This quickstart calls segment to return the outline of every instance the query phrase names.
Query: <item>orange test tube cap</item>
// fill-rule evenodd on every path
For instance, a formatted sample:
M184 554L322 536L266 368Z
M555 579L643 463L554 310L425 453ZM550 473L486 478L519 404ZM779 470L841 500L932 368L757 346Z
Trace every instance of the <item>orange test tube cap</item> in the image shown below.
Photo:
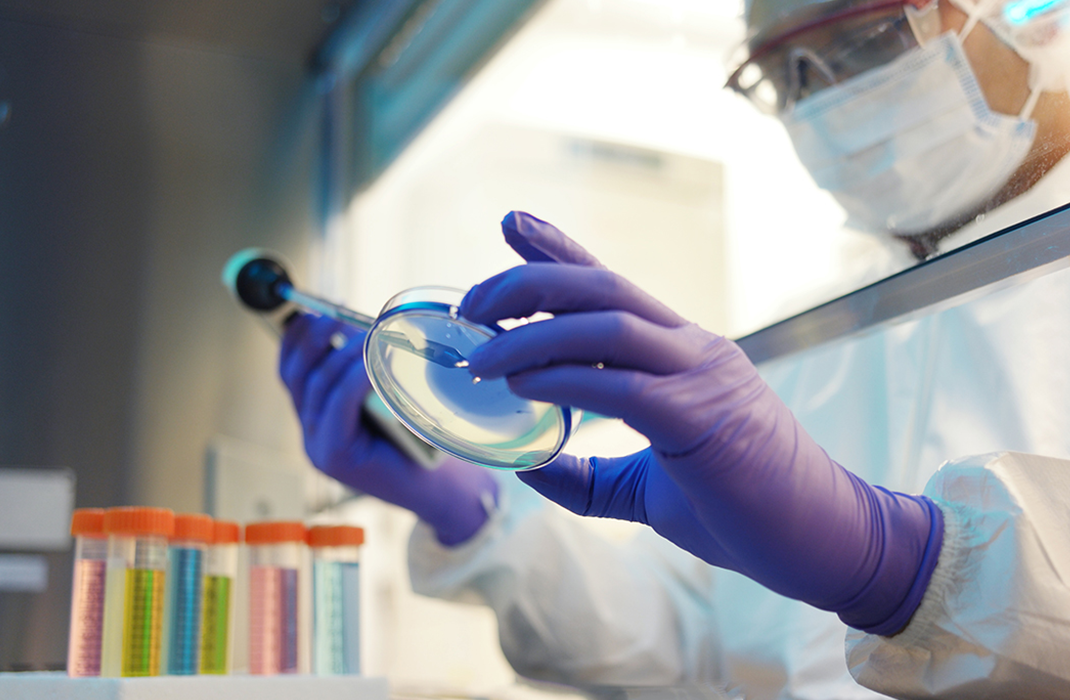
M104 531L104 509L94 508L82 508L73 511L70 532L71 536L82 537L104 538L106 535Z
M178 540L188 540L208 543L213 539L213 518L203 514L183 513L174 515L174 531L171 539Z
M106 533L138 536L143 535L148 536L155 535L169 537L174 533L175 517L171 509L147 507L117 507L106 510L104 516L104 529Z
M241 528L240 524L234 521L215 520L213 524L213 537L212 542L216 544L235 544L241 541Z
M314 526L309 531L309 545L313 547L358 546L364 544L364 531L361 527L342 525L336 526Z
M307 541L307 530L304 524L298 521L272 521L268 522L249 523L245 528L245 542L250 545L277 544L295 542L303 543Z

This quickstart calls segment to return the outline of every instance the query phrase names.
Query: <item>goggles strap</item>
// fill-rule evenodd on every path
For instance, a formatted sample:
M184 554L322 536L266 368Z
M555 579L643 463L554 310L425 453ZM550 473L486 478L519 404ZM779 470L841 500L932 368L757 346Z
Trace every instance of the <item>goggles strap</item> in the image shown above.
M960 41L964 42L968 36L981 20L983 16L997 0L980 0L972 3L968 11L967 20L959 34ZM1040 97L1042 90L1037 87L1032 87L1028 97L1019 114L1019 119L1024 121L1030 118ZM956 4L964 5L971 0L959 0Z
M1030 93L1019 115L1019 119L1024 121L1029 120L1034 110L1042 92L1041 88L1039 86L1035 86L1030 89Z
M959 33L959 38L963 43L976 26L982 17L989 8L996 0L981 0L976 2L970 2L971 6L968 11L967 19L962 29ZM961 4L966 4L968 0L960 0Z

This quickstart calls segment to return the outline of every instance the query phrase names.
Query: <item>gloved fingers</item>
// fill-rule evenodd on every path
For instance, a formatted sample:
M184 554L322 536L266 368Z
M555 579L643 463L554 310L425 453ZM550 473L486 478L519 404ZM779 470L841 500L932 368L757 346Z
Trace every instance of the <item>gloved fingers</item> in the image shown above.
M474 375L489 380L533 369L566 364L637 370L656 375L667 375L692 369L704 361L708 334L691 332L695 327L666 328L625 312L613 311L569 314L517 327L495 337L469 354L469 371Z
M327 398L337 391L357 393L363 401L364 396L371 389L369 380L355 372L350 372L351 365L358 365L363 368L363 345L358 337L340 336L349 340L345 345L328 354L318 367L310 372L306 381L302 404L298 412L307 430L315 430L315 424L323 413ZM332 348L338 344L339 333L332 336ZM340 381L343 377L351 379L348 384Z
M280 376L290 392L296 407L300 413L304 400L305 386L311 371L321 363L334 349L331 343L331 337L338 332L347 333L345 325L331 319L305 314L301 314L289 323L280 348L279 372Z
M558 314L589 311L619 310L628 312L654 323L668 327L676 327L689 323L673 311L625 279L608 270L569 264L540 263L536 262L516 267L496 275L472 288L466 295L460 307L461 315L472 321L488 325L503 319L529 317L539 312Z
M321 436L328 437L332 442L341 443L352 440L361 430L361 413L363 402L371 388L370 382L362 362L351 362L343 365L343 370L338 380L332 383L323 396L322 410L315 416L302 416L302 422L315 439Z
M608 368L604 369L575 365L562 365L510 375L506 380L511 391L519 396L533 400L575 407L605 416L624 419L626 423L635 407L637 393L650 376L635 371Z
M313 461L317 468L327 475L359 491L387 500L398 497L391 490L404 490L392 484L398 465L406 465L406 458L390 441L379 438L364 431L356 431L352 437L348 437L344 445L338 453L330 455L321 462Z
M506 378L510 390L523 398L579 408L605 416L621 418L631 427L646 436L659 451L671 454L680 454L688 451L705 438L710 428L701 411L681 407L701 402L703 389L691 380L691 374L668 377L658 377L638 371L606 368L602 369L573 365L563 365L514 374Z
M601 268L605 267L596 258L554 226L525 212L512 210L501 223L502 230L507 243L528 262L554 262Z

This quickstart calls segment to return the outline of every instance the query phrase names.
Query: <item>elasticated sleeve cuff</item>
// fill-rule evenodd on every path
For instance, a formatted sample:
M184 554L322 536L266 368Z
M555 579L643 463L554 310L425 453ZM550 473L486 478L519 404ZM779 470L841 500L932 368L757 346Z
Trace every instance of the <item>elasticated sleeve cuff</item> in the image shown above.
M1070 592L1070 512L1065 505L1070 489L1070 462L1032 455L1000 453L965 458L945 464L931 479L924 492L942 510L944 529L939 558L917 610L903 631L889 637L850 629L846 639L847 663L853 677L866 688L897 698L1070 698Z

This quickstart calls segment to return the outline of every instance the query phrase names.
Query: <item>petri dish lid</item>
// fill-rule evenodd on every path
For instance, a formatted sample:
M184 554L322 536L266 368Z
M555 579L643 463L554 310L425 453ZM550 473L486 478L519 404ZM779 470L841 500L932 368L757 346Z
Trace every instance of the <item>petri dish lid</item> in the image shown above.
M502 329L475 324L458 316L458 307L465 292L447 287L418 287L397 294L387 302L365 339L364 355L371 384L392 413L415 434L438 449L467 461L496 469L527 470L545 465L558 455L572 432L571 408L521 398L510 391L505 379L475 380L462 362L473 349L493 338Z

